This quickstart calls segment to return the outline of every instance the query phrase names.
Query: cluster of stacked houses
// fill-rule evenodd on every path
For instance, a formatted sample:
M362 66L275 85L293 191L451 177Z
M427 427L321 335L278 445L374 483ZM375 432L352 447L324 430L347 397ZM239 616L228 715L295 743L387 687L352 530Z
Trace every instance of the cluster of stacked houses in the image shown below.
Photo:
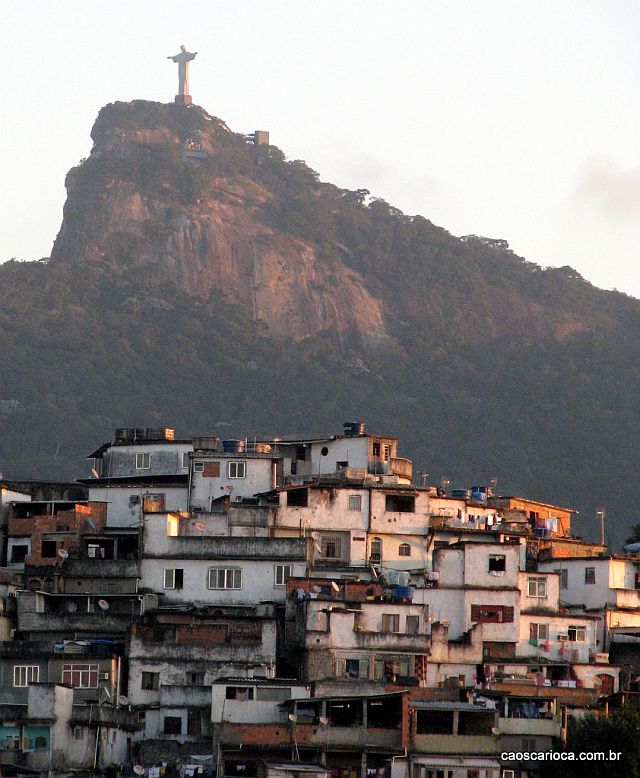
M411 461L398 456L397 438L368 434L362 424L352 423L341 434L261 440L175 439L171 429L121 429L93 454L92 477L73 484L0 482L0 510L4 564L0 572L0 768L5 776L124 770L126 775L214 775L232 778L374 778L523 778L536 774L536 763L500 758L505 753L559 749L570 717L605 709L634 693L640 630L640 579L637 558L608 556L605 547L571 537L571 510L532 500L498 495L483 487L452 491L414 483Z

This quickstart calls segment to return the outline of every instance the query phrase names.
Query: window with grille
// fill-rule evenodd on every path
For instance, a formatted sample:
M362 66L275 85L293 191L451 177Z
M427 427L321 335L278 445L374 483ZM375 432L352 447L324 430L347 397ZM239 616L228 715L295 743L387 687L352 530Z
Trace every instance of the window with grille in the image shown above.
M235 479L246 478L246 462L242 461L232 461L228 463L228 477Z
M348 511L361 511L361 495L349 495L348 500Z
M559 584L561 589L568 589L568 569L555 569L554 572L560 575L560 580Z
M183 452L182 455L181 465L182 469L188 469L189 467L189 458L190 452Z
M326 533L322 533L320 542L321 552L321 556L326 559L343 559L343 539L340 534Z
M285 586L287 578L292 577L293 573L292 565L279 564L275 564L274 575L275 579L274 584L276 586Z
M193 672L187 672L187 681L189 685L194 686L204 686L205 673L201 671L197 671Z
M584 584L596 584L596 571L595 567L585 567L585 573Z
M26 687L31 683L38 683L39 679L39 666L35 665L29 665L25 666L14 666L13 687Z
M242 589L242 570L238 568L210 568L208 572L208 589Z
M374 538L371 540L370 551L370 561L376 563L381 562L382 558L382 540L379 538Z
M406 557L410 557L411 555L411 548L409 544L405 543L399 545L399 556Z
M63 666L62 683L67 684L75 688L97 688L98 684L99 664L69 664Z

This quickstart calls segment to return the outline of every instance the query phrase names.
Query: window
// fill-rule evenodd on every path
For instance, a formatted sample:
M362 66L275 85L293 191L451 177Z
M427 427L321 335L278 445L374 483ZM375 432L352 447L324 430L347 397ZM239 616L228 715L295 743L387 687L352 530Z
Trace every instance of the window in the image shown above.
M370 553L370 561L376 563L381 562L382 558L382 540L379 538L374 538L371 540Z
M135 468L139 470L142 469L150 469L151 456L150 453L137 453L135 461Z
M482 623L513 623L514 617L514 608L510 606L490 605L471 605L471 621Z
M151 672L143 671L141 675L141 690L150 691L157 691L159 688L159 672Z
M535 645L539 641L545 641L549 639L549 624L530 623L530 642L536 641Z
M187 673L187 683L192 686L204 686L205 673L201 671L193 671Z
M586 628L583 626L569 626L568 631L568 637L569 641L578 642L586 642Z
M206 711L198 709L189 709L187 715L187 735L198 738L202 736L205 732L206 715Z
M545 598L547 595L546 578L528 578L528 596L530 597Z
M362 501L361 499L361 495L349 495L348 500L348 511L361 511L361 505Z
M287 492L287 505L294 507L308 507L308 489L294 489Z
M390 457L391 449L390 445L385 445L384 448L384 459L385 461L389 461Z
M179 533L179 527L180 521L178 516L170 513L167 517L167 537L177 537Z
M204 462L202 461L195 461L194 464L194 472L203 472L204 470Z
M30 665L26 666L14 666L14 672L13 687L26 687L31 683L38 683L39 679L39 666L35 665Z
M208 572L208 589L242 589L242 571L238 568L210 568Z
M226 699L233 700L243 701L254 700L254 691L253 687L227 686L226 689Z
M385 510L388 512L415 512L415 496L402 494L387 494L385 497Z
M246 462L242 461L230 461L228 464L228 477L236 479L239 478L245 478L246 474Z
M188 469L189 467L189 456L190 452L183 452L182 455L181 461L181 465L182 469Z
M346 469L350 466L348 461L337 461L336 464L336 470L339 470Z
M340 534L326 533L322 533L320 544L321 548L321 556L326 559L342 559L342 538Z
M349 678L355 679L360 678L368 678L369 672L369 664L368 660L350 659L337 659L335 667L336 667L335 672L336 677Z
M97 688L98 684L98 678L99 664L69 664L63 665L62 682L76 688Z
M554 572L560 575L560 589L568 589L568 569L555 569Z
M523 738L522 743L522 751L531 753L537 751L536 744L536 740L531 738Z
M405 543L402 544L401 543L398 550L399 556L404 557L410 557L411 555L411 548L409 544Z
M274 568L275 577L274 586L286 586L286 578L292 577L293 573L292 565L276 564Z
M505 555L491 554L489 555L488 570L491 573L504 573L506 569L506 559Z
M372 456L378 458L380 457L381 449L380 442L374 442L372 445Z
M220 464L219 460L214 462L207 462L204 464L204 468L202 472L203 477L210 478L220 478Z
M79 726L75 726L73 730L73 739L76 740L84 740L85 736L85 731L84 727Z
M398 614L382 614L382 622L381 631L386 633L393 632L399 632L400 618Z
M183 569L164 569L164 580L163 589L183 589Z
M41 540L41 556L44 558L55 558L57 554L57 544L55 540Z
M596 574L595 567L585 567L585 573L584 584L596 584Z
M374 665L374 676L375 680L383 680L392 681L396 680L397 676L401 676L405 677L409 676L409 658L405 657L395 659L391 658L385 659L376 659Z
M10 559L11 563L22 563L24 562L29 551L29 545L13 545L11 548L11 557Z
M181 717L171 716L164 716L164 734L174 735L178 735L182 734L182 721Z
M405 622L405 634L419 634L419 615L407 615Z

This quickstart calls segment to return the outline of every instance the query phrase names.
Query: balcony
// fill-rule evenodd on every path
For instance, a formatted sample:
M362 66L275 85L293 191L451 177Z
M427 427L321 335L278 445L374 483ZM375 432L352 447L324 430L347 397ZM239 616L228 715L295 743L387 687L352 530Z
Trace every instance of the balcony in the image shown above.
M223 747L236 746L241 744L245 747L263 745L267 743L274 747L292 744L296 742L300 746L312 746L325 749L342 748L351 748L363 750L402 750L402 729L366 728L362 726L344 727L323 726L312 724L299 724L293 725L289 723L279 724L233 724L226 722L222 725L220 742Z
M210 686L172 685L161 685L160 690L160 707L175 707L179 708L192 707L206 707L210 708L212 695Z
M498 726L501 735L511 735L529 737L543 736L546 737L559 738L561 735L561 725L560 721L553 719L500 718Z
M506 679L502 681L493 681L484 685L486 689L503 693L513 697L544 699L555 699L564 704L580 707L595 706L598 700L598 693L596 689L590 688L568 688L556 685L548 686L541 686L525 679Z
M481 735L425 734L414 734L413 739L413 747L416 752L426 754L495 754L499 753L500 747L496 738L491 736Z
M392 457L389 461L389 474L396 475L401 478L411 481L412 480L413 470L412 460L400 457Z

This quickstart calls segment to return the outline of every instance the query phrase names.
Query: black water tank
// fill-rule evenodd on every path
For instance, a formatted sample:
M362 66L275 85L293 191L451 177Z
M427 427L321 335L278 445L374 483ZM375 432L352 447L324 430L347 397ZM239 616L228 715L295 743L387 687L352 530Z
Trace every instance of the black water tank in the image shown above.
M366 431L366 423L362 422L353 421L343 423L344 435L350 437L364 435Z
M222 440L223 452L226 453L244 453L245 449L245 440L232 439Z

